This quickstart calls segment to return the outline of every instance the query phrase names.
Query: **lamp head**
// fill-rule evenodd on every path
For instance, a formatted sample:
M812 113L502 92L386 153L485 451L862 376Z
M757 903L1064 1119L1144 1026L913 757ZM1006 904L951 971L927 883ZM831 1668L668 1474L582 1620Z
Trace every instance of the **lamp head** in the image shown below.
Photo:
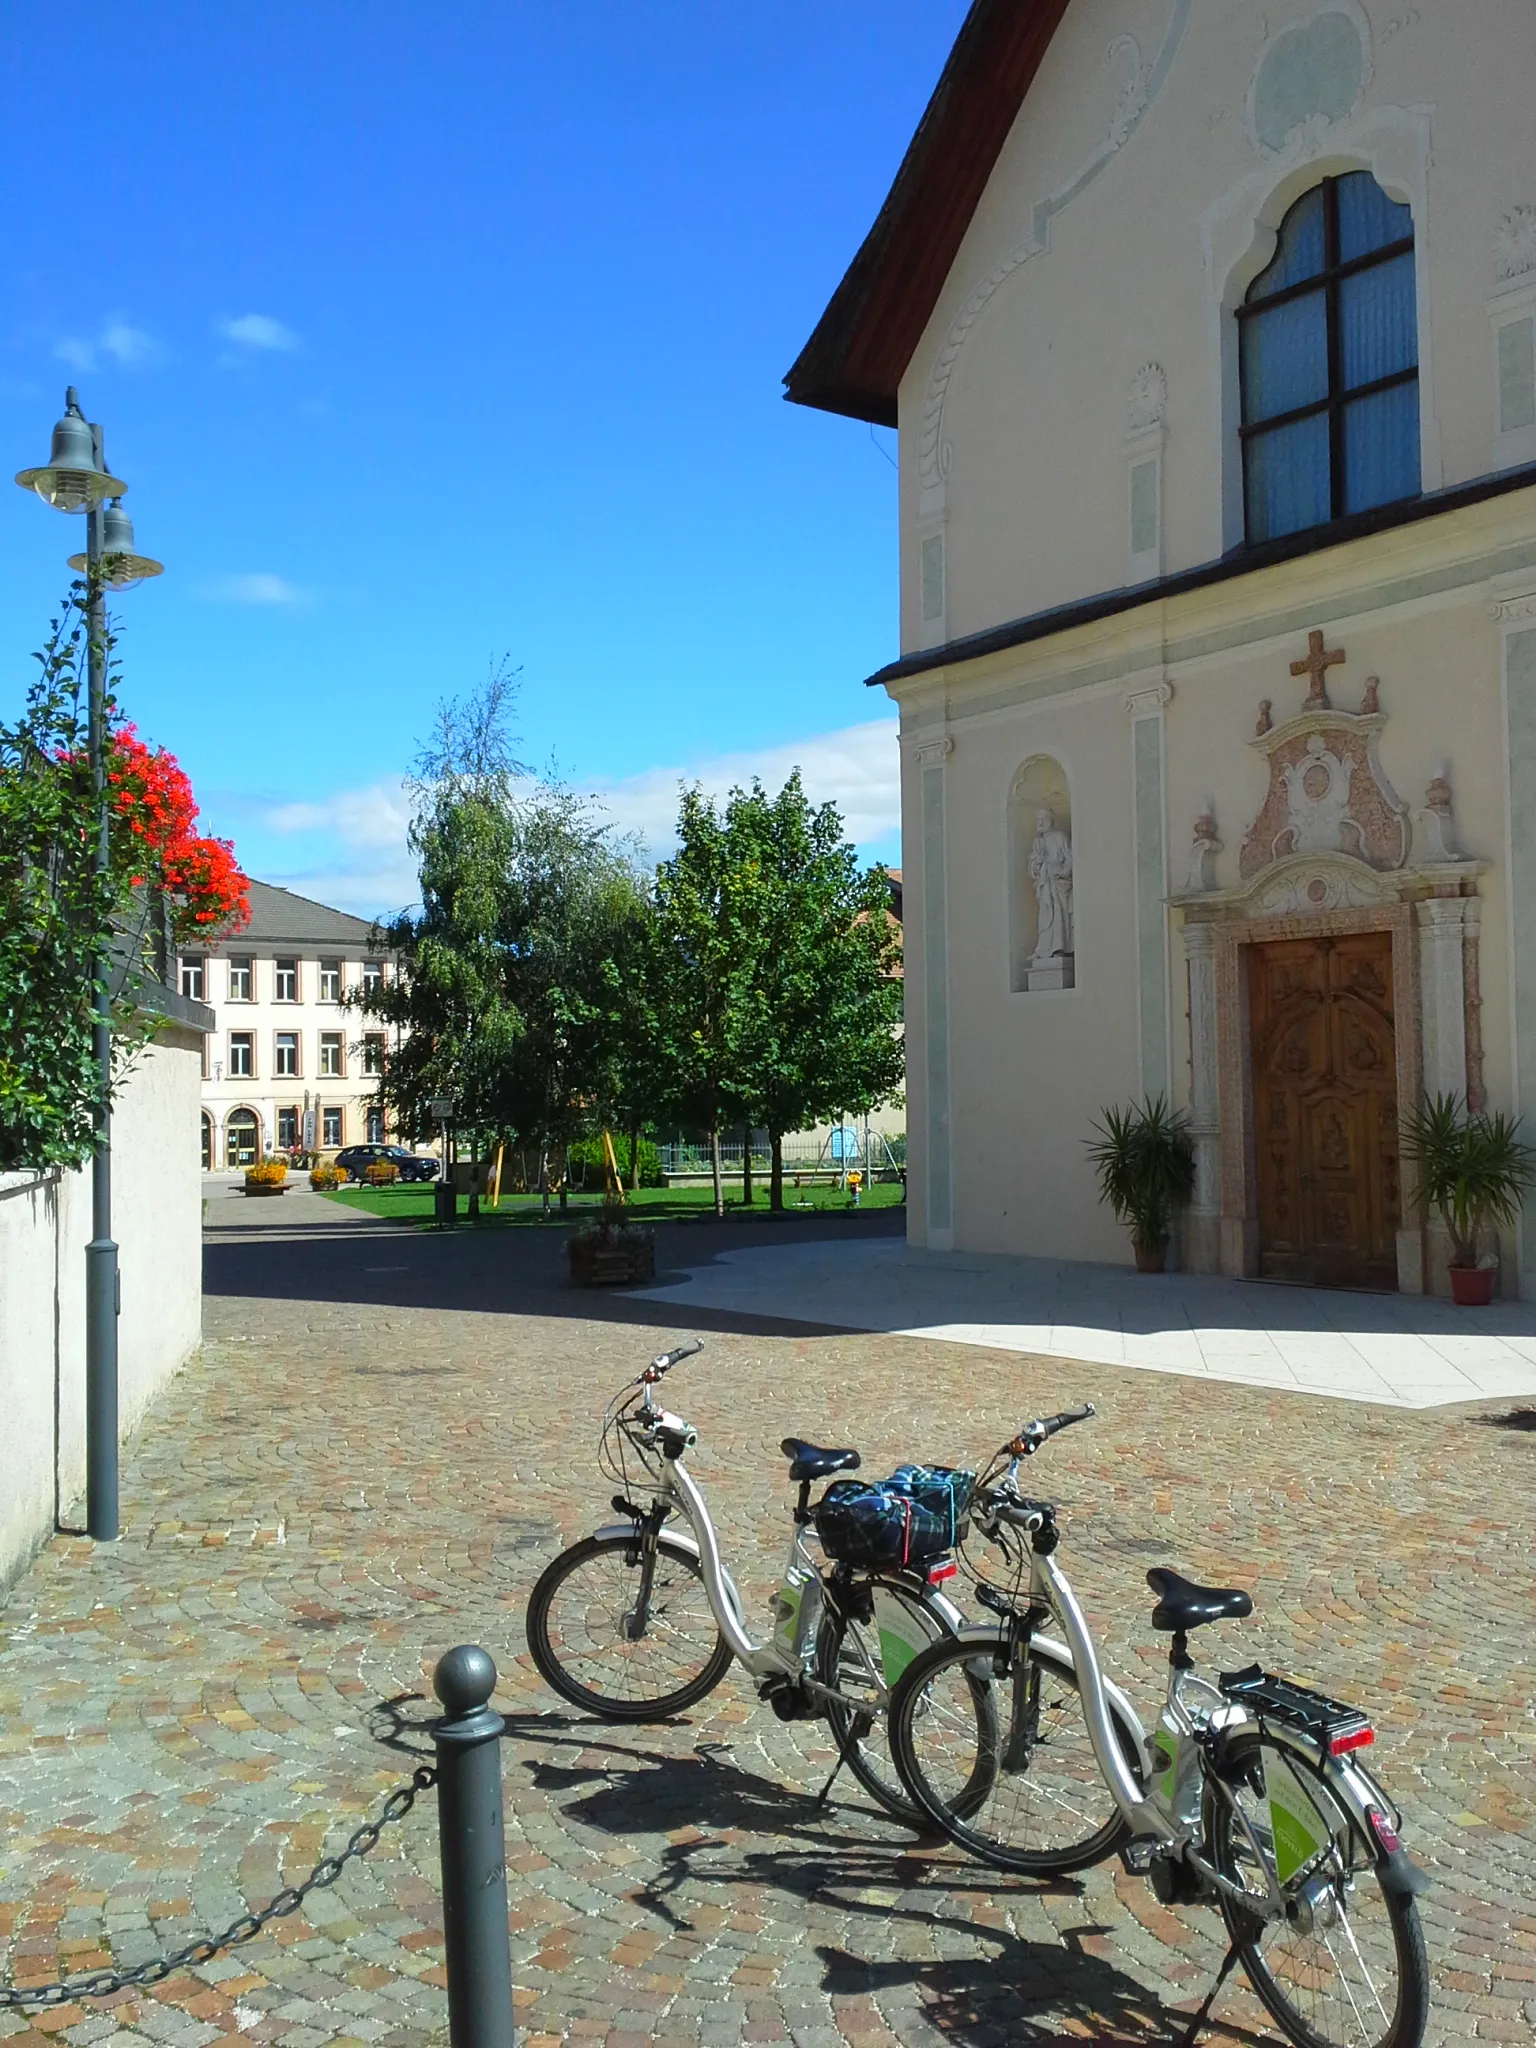
M67 388L65 414L54 427L49 463L19 472L15 479L18 485L31 489L57 510L80 513L109 497L123 493L127 484L107 474L99 464L93 430L82 414L75 387Z
M115 589L127 589L147 578L163 573L163 564L135 552L132 519L122 508L120 498L114 498L103 514L101 575L103 583ZM68 566L83 575L89 566L88 553L78 553L68 558Z

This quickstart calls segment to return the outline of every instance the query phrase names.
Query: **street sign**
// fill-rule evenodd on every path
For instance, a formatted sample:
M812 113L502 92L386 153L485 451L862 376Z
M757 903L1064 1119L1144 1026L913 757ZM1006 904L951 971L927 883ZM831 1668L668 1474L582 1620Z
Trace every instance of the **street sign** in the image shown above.
M305 1151L313 1151L315 1147L315 1136L316 1126L315 1113L313 1109L306 1109L303 1116L303 1147Z
M440 1123L448 1121L452 1117L455 1105L454 1098L445 1096L430 1098L428 1105L429 1113Z

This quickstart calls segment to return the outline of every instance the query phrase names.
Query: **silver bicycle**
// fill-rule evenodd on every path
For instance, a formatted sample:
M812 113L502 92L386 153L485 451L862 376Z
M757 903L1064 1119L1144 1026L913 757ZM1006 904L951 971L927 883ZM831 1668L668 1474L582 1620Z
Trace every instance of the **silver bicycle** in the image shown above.
M858 1451L785 1439L789 1478L798 1488L789 1556L771 1607L772 1632L764 1641L753 1640L740 1595L725 1565L704 1496L684 1462L698 1438L693 1425L656 1405L655 1389L676 1364L703 1348L696 1342L657 1357L608 1407L601 1436L600 1467L621 1486L611 1504L620 1517L555 1557L533 1588L527 1613L527 1641L538 1670L557 1694L584 1711L611 1721L650 1722L681 1714L708 1695L738 1659L781 1720L827 1718L842 1762L883 1806L913 1828L925 1825L894 1772L886 1738L886 1709L892 1685L919 1651L958 1632L964 1618L939 1588L957 1572L952 1558L930 1561L925 1569L878 1571L829 1562L818 1554L811 1487L861 1464ZM993 1712L990 1689L980 1679L968 1689L978 1724L978 1772L993 1745L980 1726Z
M1093 1414L1091 1405L1027 1424L979 1478L971 1521L1003 1560L1000 1585L972 1564L979 1599L997 1618L919 1653L896 1686L890 1709L890 1746L912 1801L958 1844L998 1867L1040 1876L1080 1869L1117 1851L1164 1904L1212 1903L1223 1915L1230 1943L1218 1979L1184 2039L1193 2044L1226 1977L1239 1960L1266 2007L1297 2048L1418 2048L1428 2018L1428 1968L1415 1897L1426 1882L1400 1846L1401 1816L1359 1757L1375 1737L1365 1714L1254 1666L1209 1680L1196 1675L1187 1645L1191 1630L1253 1611L1246 1591L1199 1585L1164 1567L1148 1571L1154 1629L1171 1637L1167 1699L1150 1742L1127 1698L1103 1676L1089 1625L1056 1556L1060 1536L1053 1506L1019 1493L1018 1470L1053 1434ZM996 1713L977 1717L970 1702L978 1678L995 1693Z

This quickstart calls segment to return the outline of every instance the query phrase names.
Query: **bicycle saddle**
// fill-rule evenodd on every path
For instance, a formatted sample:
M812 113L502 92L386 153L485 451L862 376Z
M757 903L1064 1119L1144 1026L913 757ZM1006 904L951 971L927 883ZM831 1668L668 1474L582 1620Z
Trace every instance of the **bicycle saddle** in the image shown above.
M832 1449L820 1447L790 1436L781 1442L781 1451L791 1460L789 1478L794 1482L812 1482L839 1471L858 1469L861 1463L860 1454L853 1448Z
M1242 1618L1252 1613L1251 1595L1240 1589L1207 1587L1188 1580L1173 1570L1159 1567L1149 1570L1146 1575L1148 1585L1159 1600L1152 1616L1152 1627L1159 1632L1183 1631L1225 1618Z

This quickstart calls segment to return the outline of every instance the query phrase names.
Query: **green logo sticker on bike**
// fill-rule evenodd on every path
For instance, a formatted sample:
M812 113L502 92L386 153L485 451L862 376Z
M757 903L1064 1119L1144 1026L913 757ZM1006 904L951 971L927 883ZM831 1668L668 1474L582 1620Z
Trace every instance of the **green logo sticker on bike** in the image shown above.
M1285 1886L1330 1840L1330 1828L1294 1772L1270 1748L1264 1751L1264 1769L1278 1882Z

